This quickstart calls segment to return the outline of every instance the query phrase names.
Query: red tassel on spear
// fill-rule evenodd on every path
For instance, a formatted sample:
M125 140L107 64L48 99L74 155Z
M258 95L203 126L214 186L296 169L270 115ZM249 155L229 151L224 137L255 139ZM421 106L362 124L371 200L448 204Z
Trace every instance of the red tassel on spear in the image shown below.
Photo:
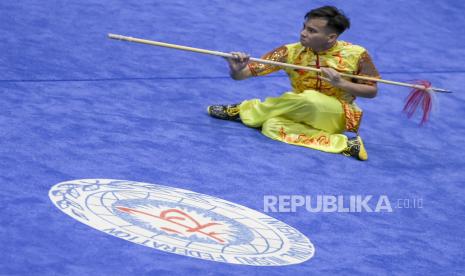
M428 121L430 112L431 112L433 103L433 95L434 91L431 88L431 82L424 80L420 80L416 82L418 85L422 85L425 89L414 88L411 92L407 98L403 111L407 114L408 118L411 118L418 108L420 103L423 111L421 122L421 126Z
M380 79L378 78L340 73L341 76L346 77L378 82L395 85L409 87L413 88L413 89L407 98L403 111L407 114L408 118L411 118L417 110L420 105L421 105L423 113L421 121L421 125L427 122L432 109L434 93L438 92L443 93L452 93L451 91L439 88L432 87L430 82L425 80L418 81L414 84L405 83ZM222 52L184 46L137 38L113 34L108 34L109 38L126 41L146 44L200 53L231 58L232 54ZM320 72L320 69L310 67L291 64L255 58L250 58L251 61L295 69Z

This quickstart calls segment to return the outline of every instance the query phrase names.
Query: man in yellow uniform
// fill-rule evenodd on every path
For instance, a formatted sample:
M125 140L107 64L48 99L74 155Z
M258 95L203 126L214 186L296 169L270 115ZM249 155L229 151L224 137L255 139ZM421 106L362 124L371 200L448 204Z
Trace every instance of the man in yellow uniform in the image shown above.
M260 128L263 134L273 139L288 143L333 153L340 153L367 161L368 155L358 131L363 111L353 102L357 97L374 98L377 93L377 83L340 77L340 72L350 74L380 77L366 50L362 47L338 40L339 35L350 27L350 21L340 10L329 5L309 11L305 16L305 22L300 35L300 42L282 46L264 55L263 59L299 65L320 68L321 72L297 70L253 62L249 62L249 56L243 53L233 52L233 58L228 59L231 77L236 80L241 80L254 76L260 76L272 73L282 69L288 74L293 90L274 98L268 98L263 102L257 99L246 100L239 104L229 105L214 105L208 107L208 112L212 117L229 120L240 120L249 127ZM347 131L356 132L357 136L350 139L343 133Z

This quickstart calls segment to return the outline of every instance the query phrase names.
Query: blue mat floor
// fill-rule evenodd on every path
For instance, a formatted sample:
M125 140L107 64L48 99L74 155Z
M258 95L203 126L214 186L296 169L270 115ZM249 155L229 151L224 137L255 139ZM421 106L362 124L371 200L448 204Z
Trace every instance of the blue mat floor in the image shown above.
M459 1L247 1L147 1L35 1L0 1L0 53L0 128L2 135L0 151L1 208L0 213L0 275L333 275L337 274L404 275L465 275L464 232L465 204L463 143L465 135L465 96L463 89L465 70L465 2ZM266 138L258 131L238 123L212 119L204 112L209 104L240 102L245 99L275 96L291 89L284 73L237 82L229 79L227 66L223 59L106 39L107 32L223 51L245 51L256 57L280 45L297 41L305 11L326 4L338 5L352 19L352 26L340 39L367 47L384 78L400 81L428 79L436 86L453 90L453 94L438 94L439 106L426 126L418 127L419 117L409 120L400 112L409 89L380 84L378 98L357 100L365 113L361 132L370 157L369 162L359 162L346 157L288 145ZM393 212L367 213L311 213L301 209L293 213L267 213L297 229L310 239L316 248L315 256L307 262L290 266L264 267L233 265L190 258L136 245L95 230L63 214L49 201L48 192L55 183L84 178L124 179L171 186L217 197L263 212L263 196L268 195L387 195L393 204ZM402 208L396 203L404 201L422 200L422 208Z

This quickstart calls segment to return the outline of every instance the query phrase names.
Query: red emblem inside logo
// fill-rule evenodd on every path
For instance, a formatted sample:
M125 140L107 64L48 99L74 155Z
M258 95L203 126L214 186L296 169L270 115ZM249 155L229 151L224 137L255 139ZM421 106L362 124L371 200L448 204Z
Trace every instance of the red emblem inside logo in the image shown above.
M162 223L166 226L160 226L159 228L167 232L174 233L181 235L188 236L194 233L198 233L199 234L210 238L221 244L225 243L225 241L217 236L221 234L214 231L208 231L207 228L211 228L213 226L217 226L222 224L215 222L210 222L202 224L184 211L172 208L161 211L159 215L150 214L150 213L126 207L117 206L116 209L123 212L134 215L139 215L149 217L156 220Z

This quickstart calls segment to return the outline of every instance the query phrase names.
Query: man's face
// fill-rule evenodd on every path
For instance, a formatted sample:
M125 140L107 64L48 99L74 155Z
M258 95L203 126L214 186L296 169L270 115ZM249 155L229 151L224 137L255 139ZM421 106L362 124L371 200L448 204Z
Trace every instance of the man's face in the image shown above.
M301 44L305 47L311 48L313 51L318 52L326 50L331 47L336 40L337 39L337 35L331 28L327 27L327 19L321 18L311 18L305 22L302 30L300 34L300 40Z

